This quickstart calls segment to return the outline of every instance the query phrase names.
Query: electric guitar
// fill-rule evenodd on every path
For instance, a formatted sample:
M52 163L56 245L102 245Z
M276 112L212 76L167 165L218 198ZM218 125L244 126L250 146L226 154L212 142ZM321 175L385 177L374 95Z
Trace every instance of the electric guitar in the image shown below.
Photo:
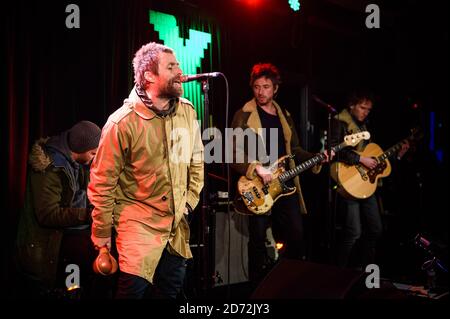
M340 162L336 162L331 165L330 173L332 177L338 184L337 191L346 198L361 199L367 198L373 194L376 190L379 179L390 175L391 171L391 165L388 159L400 150L405 140L403 140L384 152L377 144L373 143L368 144L362 152L357 152L360 156L369 157L376 159L378 163L375 168L370 169L361 164L354 165L350 165ZM410 141L419 139L423 136L419 129L415 128L406 140Z
M241 176L237 183L238 193L239 194L233 203L236 211L243 214L253 214L260 215L265 214L271 209L273 205L280 197L292 194L296 191L296 187L289 187L284 183L308 169L323 161L326 157L324 153L320 153L290 170L285 169L288 160L294 157L291 155L286 155L280 158L268 168L272 173L272 180L267 184L264 183L261 177L257 175L253 179L249 179L245 176ZM359 142L370 138L370 133L366 131L355 134L344 136L344 142L331 148L335 153L348 146L356 146Z

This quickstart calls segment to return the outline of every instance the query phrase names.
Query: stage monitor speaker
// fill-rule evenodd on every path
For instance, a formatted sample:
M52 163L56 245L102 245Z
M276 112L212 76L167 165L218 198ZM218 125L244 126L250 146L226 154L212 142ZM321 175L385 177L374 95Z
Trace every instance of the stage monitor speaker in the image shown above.
M343 299L349 297L355 289L359 291L364 284L365 280L365 273L348 269L343 269L332 266L319 264L297 260L285 259L281 259L263 280L251 296L252 299Z
M248 216L243 215L232 212L230 218L226 212L216 211L215 214L215 236L214 234L215 246L214 257L215 261L214 278L215 286L238 283L248 281L248 220Z

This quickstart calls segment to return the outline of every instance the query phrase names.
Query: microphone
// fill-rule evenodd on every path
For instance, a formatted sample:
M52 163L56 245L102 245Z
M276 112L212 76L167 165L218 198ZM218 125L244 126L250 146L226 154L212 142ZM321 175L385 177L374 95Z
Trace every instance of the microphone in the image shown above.
M204 73L192 75L182 75L181 78L181 82L188 82L196 80L205 80L203 79L218 77L220 74L220 72L212 72L210 73Z
M329 104L326 103L316 96L314 95L312 95L313 99L319 104L323 106L328 109L329 112L332 113L337 113L337 111L334 107Z

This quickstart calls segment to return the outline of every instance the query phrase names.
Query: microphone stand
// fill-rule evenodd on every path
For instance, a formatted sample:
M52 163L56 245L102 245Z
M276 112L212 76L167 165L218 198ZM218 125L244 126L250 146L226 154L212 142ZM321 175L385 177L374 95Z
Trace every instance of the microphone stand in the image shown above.
M210 232L208 221L209 217L208 211L209 205L209 191L208 174L207 165L204 163L204 183L202 195L202 203L200 221L199 247L200 259L201 289L205 290L210 288L213 276L209 272L208 264L209 258L208 254L209 248L209 243L208 236ZM208 94L209 90L209 85L208 78L205 78L202 82L202 90L204 94L204 107L202 127L202 133L209 129L209 98ZM208 141L209 143L210 136L208 132Z
M333 261L333 244L335 243L336 213L332 206L332 190L331 167L330 159L328 163L329 171L327 181L328 186L327 201L327 208L329 213L328 228L327 249L328 247L330 261ZM324 102L320 99L317 96L313 95L313 99L319 104L325 107L328 113L327 120L327 129L326 148L329 158L331 158L331 125L332 115L338 113L336 109L331 105Z
M332 257L333 245L335 241L336 213L332 206L332 190L331 169L331 165L330 160L328 164L329 169L328 178L327 177L328 185L328 195L327 200L328 200L327 204L328 204L327 208L329 213L329 231L328 246L330 257L330 261L332 261ZM333 113L329 108L328 110L328 121L326 147L329 158L331 158L331 117Z
M198 237L198 262L196 262L194 258L194 264L198 266L196 274L200 275L199 279L200 283L200 287L204 292L208 289L213 287L214 283L214 251L211 247L214 243L214 228L210 228L210 224L214 226L214 222L210 213L210 207L209 203L210 199L209 188L209 176L207 163L204 163L204 184L202 194L202 204L199 218ZM202 140L203 142L203 132L207 131L208 135L207 142L211 140L211 135L209 131L209 82L209 78L213 77L224 76L221 72L213 72L191 76L187 76L185 82L193 80L200 80L201 78L204 103L203 118L201 127ZM228 83L225 78L227 86L227 93L228 91Z

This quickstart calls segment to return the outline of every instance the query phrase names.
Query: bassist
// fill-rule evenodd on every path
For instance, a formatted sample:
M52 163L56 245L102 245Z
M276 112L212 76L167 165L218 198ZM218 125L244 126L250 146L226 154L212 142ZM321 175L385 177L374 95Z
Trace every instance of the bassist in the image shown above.
M273 64L254 64L250 78L250 84L254 97L235 113L232 124L233 129L242 129L245 134L252 135L253 142L249 141L251 137L236 136L233 141L233 162L230 166L238 173L251 179L258 175L267 185L273 178L270 170L266 168L267 164L271 164L283 155L294 155L299 163L308 159L314 155L302 149L290 114L279 106L274 100L274 96L278 91L280 83L280 75L278 70ZM266 231L271 222L274 239L283 242L285 246L282 256L292 258L302 258L303 254L302 241L302 219L301 214L307 213L301 191L298 176L289 182L298 190L294 194L280 198L271 209L270 215L250 216L249 221L249 238L248 249L250 281L255 285L261 280L270 268L270 261L267 254L266 243ZM287 159L287 168L292 168L296 165L292 159ZM316 173L320 172L320 166L315 166L312 171Z

